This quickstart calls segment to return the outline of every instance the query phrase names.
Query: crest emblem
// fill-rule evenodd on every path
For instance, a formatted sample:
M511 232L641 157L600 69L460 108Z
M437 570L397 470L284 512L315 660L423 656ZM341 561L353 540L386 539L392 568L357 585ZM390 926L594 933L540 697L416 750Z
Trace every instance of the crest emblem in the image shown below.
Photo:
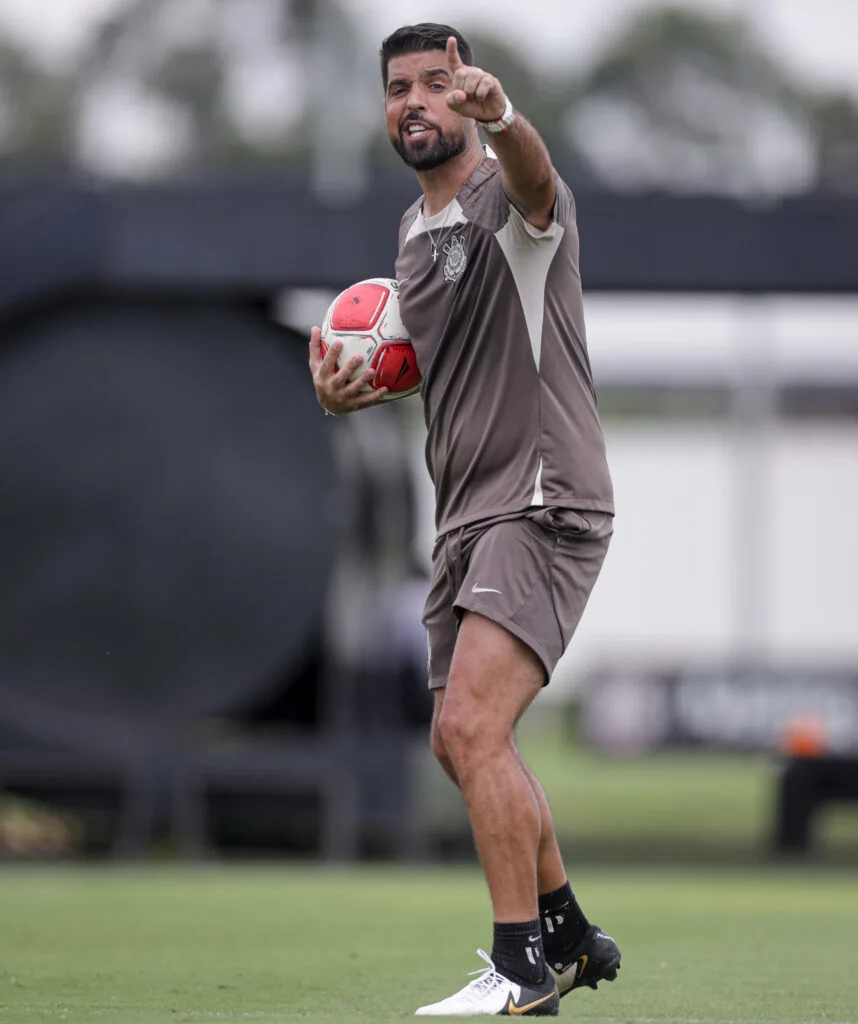
M444 276L446 281L451 283L457 281L464 271L467 263L467 256L464 244L465 240L464 235L454 235L449 242L443 246L443 251L447 256L444 266Z

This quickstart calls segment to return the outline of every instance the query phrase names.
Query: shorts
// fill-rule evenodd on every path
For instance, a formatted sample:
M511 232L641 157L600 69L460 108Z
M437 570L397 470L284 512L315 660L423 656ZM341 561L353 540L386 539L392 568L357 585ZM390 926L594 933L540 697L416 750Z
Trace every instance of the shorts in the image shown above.
M438 537L434 550L432 580L423 615L429 650L429 688L434 689L446 686L459 626L464 610L476 612L504 627L534 651L544 666L546 684L575 632L604 561L613 530L612 514L553 507L534 509L495 520L472 523Z

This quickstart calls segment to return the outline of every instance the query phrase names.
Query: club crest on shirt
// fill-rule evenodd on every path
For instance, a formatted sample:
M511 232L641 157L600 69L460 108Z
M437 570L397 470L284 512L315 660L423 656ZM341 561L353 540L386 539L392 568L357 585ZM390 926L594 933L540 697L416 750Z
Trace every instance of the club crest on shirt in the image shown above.
M464 271L467 263L467 256L464 245L465 241L464 235L454 235L449 242L443 246L443 250L447 257L444 266L444 276L446 281L451 282L457 281Z

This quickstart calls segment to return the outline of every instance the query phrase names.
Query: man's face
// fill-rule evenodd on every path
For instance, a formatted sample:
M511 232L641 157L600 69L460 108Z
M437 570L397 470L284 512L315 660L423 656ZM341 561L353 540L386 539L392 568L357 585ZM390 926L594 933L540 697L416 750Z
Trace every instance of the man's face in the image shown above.
M451 88L452 78L444 49L393 57L388 64L388 81L385 102L387 128L392 145L407 164L418 171L431 170L464 151L468 143L465 119L448 107L446 98Z

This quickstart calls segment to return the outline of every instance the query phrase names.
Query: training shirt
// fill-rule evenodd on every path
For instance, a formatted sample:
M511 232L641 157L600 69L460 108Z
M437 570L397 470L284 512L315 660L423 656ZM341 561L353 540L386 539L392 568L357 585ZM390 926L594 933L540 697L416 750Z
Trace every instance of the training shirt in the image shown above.
M402 217L396 266L402 319L410 334L423 380L421 391L427 428L426 461L436 494L436 527L439 535L472 521L545 505L614 512L613 495L587 351L578 260L579 244L572 190L557 176L557 198L551 226L543 232L528 223L503 190L500 162L489 152L443 212L424 218L421 198Z

